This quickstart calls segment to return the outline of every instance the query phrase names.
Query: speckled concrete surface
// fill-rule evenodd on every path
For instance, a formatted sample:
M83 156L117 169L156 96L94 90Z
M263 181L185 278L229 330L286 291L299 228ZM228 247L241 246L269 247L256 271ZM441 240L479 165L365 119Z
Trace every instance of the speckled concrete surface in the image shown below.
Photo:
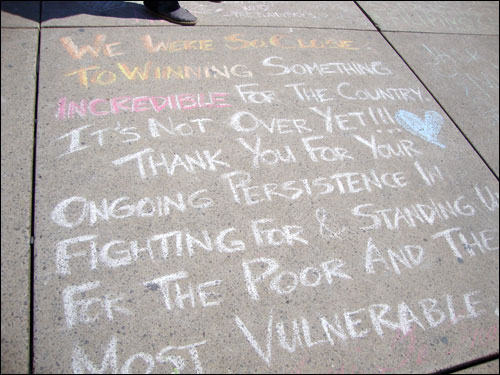
M480 365L474 366L454 373L459 374L495 374L499 372L499 361L498 359Z
M118 27L107 14L54 16L43 3L41 36L36 149L33 338L33 371L37 373L97 372L188 373L200 372L285 373L424 373L445 369L498 352L498 181L451 119L379 32L367 24L360 11L343 25L304 27L298 14L271 27L256 27L255 10L245 9L246 26L199 26L186 28L164 23L136 23L125 10L134 27ZM261 12L283 12L282 4L252 3ZM356 3L333 3L332 7L355 10ZM227 4L226 12L242 4Z
M40 28L40 1L1 1L1 28Z
M388 33L384 34L437 99L462 130L497 175L499 174L499 139L499 109L498 50L499 40L498 36L473 36L438 34L426 35L411 33Z
M261 2L228 2L184 1L180 4L195 15L199 19L197 26L226 26L301 27L351 29L359 29L374 30L374 27L354 2L344 2L340 1L324 2L295 1L291 2L283 1L275 2L271 1ZM95 2L89 1L74 1L71 7L60 6L63 1L43 2L43 8L42 27L113 26L175 26L153 15L143 7L143 1L122 1L118 2L108 1Z
M196 344L200 363L181 352L187 371L228 372L290 372L307 356L301 371L323 372L343 367L369 372L381 369L416 370L405 340L395 331L399 326L419 344L419 371L434 371L467 358L472 359L495 351L495 343L467 348L458 343L470 340L473 332L495 326L498 282L489 277L498 271L496 209L488 205L486 192L496 193L497 182L459 132L379 34L361 31L256 29L201 27L186 29L135 28L123 30L44 30L42 36L39 110L35 280L35 349L35 370L53 372L86 368L104 353L101 348L116 349L117 362L108 366L166 371L176 362L161 349ZM110 56L78 55L73 46L85 40L109 43ZM179 208L165 212L165 196L174 200ZM427 306L438 306L450 305L448 313ZM467 238L468 246L450 244ZM160 41L169 41L169 48L158 48ZM59 366L49 352L59 353ZM483 242L474 246L472 236ZM59 61L57 70L49 62Z
M469 2L459 1L434 2L430 1L399 1L395 2L375 1L362 1L358 3L382 31L409 31L427 33L474 34L499 35L499 25L498 2L494 1Z
M1 317L1 341L2 352L1 373L19 373L28 372L29 354L30 294L30 258L32 177L33 141L36 76L36 62L38 35L37 30L2 29L1 40L1 69L2 73L1 92L1 230L1 298L2 302Z

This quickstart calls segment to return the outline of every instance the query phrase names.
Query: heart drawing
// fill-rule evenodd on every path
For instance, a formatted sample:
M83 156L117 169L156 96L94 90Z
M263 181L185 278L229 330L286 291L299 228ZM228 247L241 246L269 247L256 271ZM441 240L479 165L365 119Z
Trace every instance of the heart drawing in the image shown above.
M443 117L438 113L434 111L429 111L425 112L425 120L410 112L404 110L400 110L394 115L397 121L404 129L421 138L442 148L446 148L446 146L438 141L437 137L440 131L444 121Z

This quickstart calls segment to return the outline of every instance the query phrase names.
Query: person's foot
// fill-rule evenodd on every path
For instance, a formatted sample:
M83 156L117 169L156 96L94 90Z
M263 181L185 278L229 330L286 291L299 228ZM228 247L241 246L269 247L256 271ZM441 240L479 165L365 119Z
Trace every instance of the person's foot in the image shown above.
M183 25L195 25L197 21L197 18L184 8L180 7L174 10L164 5L159 2L157 4L153 5L146 1L144 1L144 6L150 11L156 15L169 21L175 23Z

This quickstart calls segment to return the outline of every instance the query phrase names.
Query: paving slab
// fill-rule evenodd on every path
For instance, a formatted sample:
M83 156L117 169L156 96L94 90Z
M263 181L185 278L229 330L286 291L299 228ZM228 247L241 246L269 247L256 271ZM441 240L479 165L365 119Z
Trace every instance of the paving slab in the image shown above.
M413 31L431 33L478 34L499 35L499 1L482 1L478 2L468 1L447 1L443 2L427 1L359 1L359 5L378 26L383 31Z
M432 97L378 32L361 31L218 27L177 28L142 27L99 29L42 29L37 147L34 343L34 372L246 372L378 372L417 373L437 371L498 352L498 182Z
M492 361L480 365L474 366L454 373L459 374L495 374L499 373L499 359Z
M1 38L1 69L2 73L1 90L1 242L1 299L2 303L1 316L1 373L27 373L29 368L29 345L31 257L30 239L31 235L31 215L34 115L36 78L36 63L38 39L38 30L2 29Z
M386 32L384 34L402 57L415 72L445 109L491 167L498 177L499 174L499 36L469 36L461 35L425 34Z
M213 2L185 1L180 4L199 18L198 26L208 25L290 27L299 27L376 30L372 24L363 14L354 2L333 1L329 2L317 2L301 1L287 2L283 1L255 2ZM158 18L145 9L142 1L102 1L98 2L74 1L53 1L43 2L42 19L42 26L47 27L71 26L75 27L80 26L179 26Z
M1 1L1 24L2 28L6 27L19 28L39 28L40 22L40 1Z

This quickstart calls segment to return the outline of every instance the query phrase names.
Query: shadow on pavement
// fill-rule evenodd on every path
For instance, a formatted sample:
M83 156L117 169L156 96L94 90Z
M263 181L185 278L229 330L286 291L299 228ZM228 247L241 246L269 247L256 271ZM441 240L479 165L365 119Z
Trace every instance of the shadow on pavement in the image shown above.
M41 15L39 13L39 1L1 1L1 7L2 12L7 12L37 22L43 22L59 18L64 18L80 14L86 14L95 16L134 19L158 20L158 18L148 12L141 2L137 3L122 1L43 1Z
M40 22L40 1L1 1L1 11L9 13L23 17L23 18L37 22Z

